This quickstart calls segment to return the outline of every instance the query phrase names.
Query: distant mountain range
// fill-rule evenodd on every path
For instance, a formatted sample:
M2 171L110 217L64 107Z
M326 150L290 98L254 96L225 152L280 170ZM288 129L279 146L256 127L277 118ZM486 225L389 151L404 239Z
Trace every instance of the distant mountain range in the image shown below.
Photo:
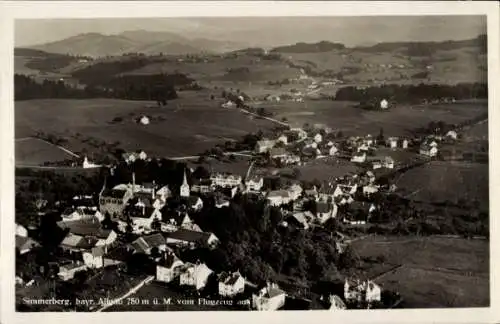
M82 34L57 41L39 45L31 46L29 48L52 53L78 55L96 57L121 55L127 53L142 53L148 55L162 54L167 55L177 55L203 53L218 53L235 50L248 46L244 43L240 43L231 41L223 41L200 38L186 38L174 33L166 32L154 32L142 30L136 30L134 31L128 31L115 35L105 35L97 33L90 33Z
M128 53L142 53L148 55L162 54L167 55L179 55L205 53L218 53L235 51L252 47L244 42L214 40L203 38L188 38L175 33L167 32L156 32L143 30L126 31L116 35L105 35L97 33L90 33L82 34L57 41L28 47L30 49L39 50L50 53L66 54L95 57L122 55ZM480 47L486 49L487 38L484 34L473 39L436 42L382 42L367 46L358 46L351 49L367 52L388 52L405 48L409 55L425 55L426 52L438 50L447 50L464 47ZM308 43L300 42L295 44L275 47L270 51L282 53L303 53L326 52L345 49L345 44L322 41L315 43Z

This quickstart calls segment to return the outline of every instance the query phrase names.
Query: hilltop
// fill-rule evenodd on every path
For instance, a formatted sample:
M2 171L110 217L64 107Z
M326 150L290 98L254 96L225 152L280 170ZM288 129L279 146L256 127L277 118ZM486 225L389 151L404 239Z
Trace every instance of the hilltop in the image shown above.
M141 53L149 55L154 55L162 53L166 55L176 55L209 52L217 53L223 51L238 49L242 44L235 42L226 42L200 38L190 39L181 36L174 33L166 32L154 32L142 30L134 30L115 35L105 35L97 33L90 33L82 34L57 41L30 47L32 49L48 52L62 54L80 55L94 57L112 56L121 55L127 53Z

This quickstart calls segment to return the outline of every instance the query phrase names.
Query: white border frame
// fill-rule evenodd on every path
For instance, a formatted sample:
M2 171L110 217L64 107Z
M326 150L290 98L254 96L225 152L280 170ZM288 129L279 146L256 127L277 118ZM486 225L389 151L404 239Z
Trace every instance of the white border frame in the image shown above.
M157 1L73 1L11 1L0 3L0 93L1 105L0 114L2 155L0 159L0 177L1 267L0 276L1 280L0 311L2 324L19 323L65 323L72 320L95 323L151 321L185 322L198 320L218 323L250 322L298 323L312 321L328 321L362 323L491 323L500 321L500 314L495 311L498 304L498 256L499 251L498 222L495 211L500 211L497 200L500 182L499 173L493 167L498 158L498 143L494 140L500 137L498 129L494 126L498 122L498 112L492 107L500 108L498 96L499 55L499 7L496 1L419 1L375 1L332 2L300 1ZM14 153L13 54L13 20L20 18L141 18L182 17L284 16L393 16L443 15L487 15L488 35L489 127L490 153L490 297L490 308L390 310L372 310L337 312L320 311L253 312L170 312L159 312L93 313L50 313L15 313L14 288L14 220Z

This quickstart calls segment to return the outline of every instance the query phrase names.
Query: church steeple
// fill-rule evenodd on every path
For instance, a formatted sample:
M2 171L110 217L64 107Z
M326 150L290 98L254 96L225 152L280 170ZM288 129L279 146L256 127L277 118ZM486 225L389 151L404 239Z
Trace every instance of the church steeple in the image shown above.
M180 188L180 196L183 197L189 197L190 195L190 188L188 182L187 183L186 171L184 170L183 182Z

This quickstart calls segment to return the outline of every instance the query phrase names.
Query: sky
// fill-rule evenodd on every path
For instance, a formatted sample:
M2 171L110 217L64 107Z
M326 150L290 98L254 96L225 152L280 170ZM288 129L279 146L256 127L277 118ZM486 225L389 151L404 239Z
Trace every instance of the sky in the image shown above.
M476 37L477 35L486 33L486 18L482 16L374 16L370 17L263 17L195 18L116 18L80 19L35 19L15 20L15 46L26 46L45 43L59 40L84 33L118 34L125 31L138 30L173 32L189 38L204 38L231 41L241 41L258 46L272 46L305 42L315 42L324 40L343 43L348 46L367 45L382 42L405 41L431 41L458 40Z

